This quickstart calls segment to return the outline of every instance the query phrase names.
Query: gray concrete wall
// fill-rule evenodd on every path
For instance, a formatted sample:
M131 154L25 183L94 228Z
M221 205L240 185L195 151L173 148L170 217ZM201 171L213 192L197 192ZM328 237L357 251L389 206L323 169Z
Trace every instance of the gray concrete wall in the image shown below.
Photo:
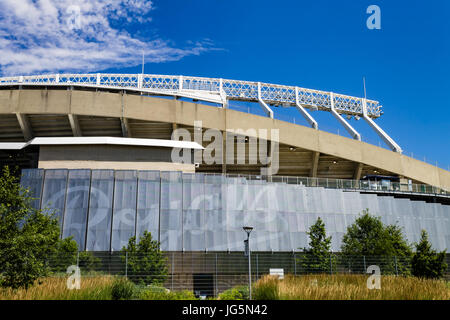
M195 172L195 167L193 163L184 164L171 162L171 148L149 147L124 146L106 145L73 145L60 146L40 146L39 159L39 168L48 169L66 168L69 169L104 169L127 170L147 170L172 171Z

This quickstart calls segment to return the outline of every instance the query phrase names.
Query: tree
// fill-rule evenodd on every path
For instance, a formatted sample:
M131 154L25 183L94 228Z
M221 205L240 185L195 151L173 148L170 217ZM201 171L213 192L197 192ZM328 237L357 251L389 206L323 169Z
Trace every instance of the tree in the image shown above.
M347 228L347 232L343 237L341 249L342 256L347 263L355 265L355 261L363 259L372 259L373 263L379 265L383 269L384 273L395 273L409 274L409 260L412 254L412 249L404 237L402 230L398 225L384 225L379 217L371 216L368 210L364 210L362 215L359 216L352 225ZM372 262L367 260L366 267ZM357 263L361 266L363 263Z
M75 240L73 240L73 237L67 237L67 238L57 241L55 253L50 259L49 262L52 271L57 272L66 272L67 268L71 265L76 265L77 261L78 246Z
M326 232L325 225L321 218L319 217L316 222L312 225L307 233L310 239L309 248L303 248L304 255L303 253L300 260L302 267L308 272L330 272L333 264L334 264L334 257L331 256L331 236L326 238Z
M57 272L66 272L67 268L71 265L76 265L80 267L81 271L86 272L95 271L100 269L101 264L100 259L94 256L92 252L84 251L79 251L77 242L71 236L58 241L54 255L49 259L49 263L52 271Z
M424 278L442 278L447 268L447 265L444 260L445 260L446 250L438 253L434 250L432 248L431 244L428 239L428 235L426 230L422 230L421 234L421 238L419 243L415 245L416 251L413 256L412 261L412 274L417 277Z
M122 259L126 260L129 279L137 284L147 284L161 285L167 278L168 273L167 266L167 258L165 258L160 250L160 243L152 238L151 232L145 231L140 239L139 243L136 245L136 237L132 237L129 239L128 246L122 249Z
M80 267L81 271L85 272L100 271L102 264L101 265L101 260L99 258L94 256L92 252L88 251L81 251L79 252L78 261L78 266Z
M60 229L58 221L50 212L43 213L43 211L34 209L31 204L32 199L29 194L29 191L20 186L18 177L15 177L10 171L8 167L4 167L0 179L0 285L8 287L17 288L22 287L27 288L33 284L38 278L47 274L49 270L46 259L54 253L60 234Z

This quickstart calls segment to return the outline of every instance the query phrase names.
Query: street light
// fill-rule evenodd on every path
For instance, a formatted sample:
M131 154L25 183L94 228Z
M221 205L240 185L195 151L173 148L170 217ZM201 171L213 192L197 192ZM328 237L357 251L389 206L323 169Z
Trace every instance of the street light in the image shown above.
M249 239L251 231L253 230L253 227L248 226L244 226L243 229L247 234L247 240L244 240L245 246L245 252L248 256L248 260L249 280L249 297L250 301L252 299L251 282L251 267L250 248Z

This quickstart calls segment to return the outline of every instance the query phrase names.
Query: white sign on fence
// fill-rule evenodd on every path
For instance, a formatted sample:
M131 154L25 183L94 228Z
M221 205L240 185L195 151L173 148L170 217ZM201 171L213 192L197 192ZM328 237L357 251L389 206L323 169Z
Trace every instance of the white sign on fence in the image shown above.
M278 276L279 279L284 279L284 269L280 268L270 268L270 273L271 277L272 275L274 276Z

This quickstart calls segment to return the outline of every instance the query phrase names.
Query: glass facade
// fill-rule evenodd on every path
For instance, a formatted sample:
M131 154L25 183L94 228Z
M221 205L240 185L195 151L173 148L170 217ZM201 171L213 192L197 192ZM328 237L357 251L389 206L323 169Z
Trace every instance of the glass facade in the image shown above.
M92 170L90 193L88 212L86 250L93 251L107 251L111 250L111 226L114 198L115 171L110 170Z
M66 200L63 229L63 236L64 238L72 236L79 245L80 248L85 248L86 231L89 201L91 174L91 170L69 170L68 179Z
M253 251L296 251L308 245L307 230L320 216L325 223L327 234L332 236L332 251L339 251L342 238L347 228L366 207L372 215L379 216L384 223L400 225L410 242L419 240L421 229L426 229L435 249L440 250L450 248L450 206L385 196L318 187L306 187L301 185L216 175L149 171L75 170L24 169L21 184L29 189L34 198L33 207L51 210L60 221L63 237L73 236L81 249L92 251L116 251L127 245L129 237L140 237L146 229L160 242L162 251L240 251L244 249L243 241L247 236L241 228L245 225L253 226L251 246Z

